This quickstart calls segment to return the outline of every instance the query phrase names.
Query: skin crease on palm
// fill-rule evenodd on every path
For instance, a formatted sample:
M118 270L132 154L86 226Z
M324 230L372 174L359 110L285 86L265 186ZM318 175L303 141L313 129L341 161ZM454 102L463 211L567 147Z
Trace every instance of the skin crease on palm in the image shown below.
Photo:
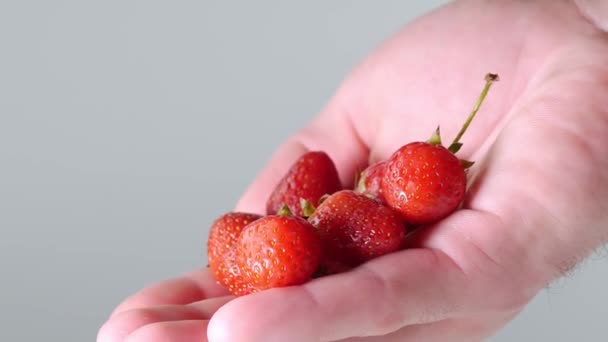
M228 296L215 282L207 270L198 270L182 277L156 284L130 297L117 308L98 334L99 342L210 341L268 342L353 341L369 342L414 341L481 341L503 327L545 286L562 275L608 240L608 156L607 150L608 122L608 36L598 28L608 26L608 8L603 1L560 1L456 1L412 23L378 49L352 73L323 112L316 119L277 151L266 170L259 175L236 206L238 210L263 212L265 200L277 179L299 155L307 150L325 150L336 160L342 179L349 185L356 170L369 162L387 158L395 149L412 140L426 140L438 123L447 142L456 134L479 92L486 72L497 72L502 79L492 89L481 111L464 138L460 157L478 161L473 170L472 184L463 209L436 225L415 232L409 240L410 249L379 258L345 274L318 279L302 286L276 289L236 299Z

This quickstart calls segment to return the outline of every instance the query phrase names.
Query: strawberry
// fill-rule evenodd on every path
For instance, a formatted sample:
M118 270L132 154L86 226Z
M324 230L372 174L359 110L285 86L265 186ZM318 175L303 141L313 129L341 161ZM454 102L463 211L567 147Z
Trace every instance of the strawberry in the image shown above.
M459 205L464 197L466 186L466 175L459 159L444 147L422 142L414 142L404 146L394 153L387 163L386 176L383 182L383 190L386 201L390 206L399 211L407 222L414 225L428 224L438 221L453 212Z
M321 256L321 248L320 241L313 227L304 219L299 217L271 215L254 222L246 227L237 242L237 264L241 271L245 280L257 291L278 287L282 287L302 284L310 280L318 268Z
M261 218L261 216L253 214L233 212L223 215L214 221L211 227L207 244L207 250L209 267L217 281L228 289L232 293L237 296L246 294L253 291L243 279L239 268L236 263L236 246L237 240L245 226Z
M406 229L402 219L397 212L381 203L362 194L349 190L342 190L328 197L315 211L309 218L309 222L317 228L323 248L322 268L328 273L337 273L353 267L379 256L399 250L403 245Z
M228 289L233 296L243 296L255 292L255 288L247 281L243 277L240 269L236 261L236 248L232 248L225 253L223 257L210 264L210 268L218 282Z
M307 216L303 211L301 203L304 200L317 205L321 197L327 194L331 194L341 189L342 187L335 164L329 156L324 152L318 151L304 153L292 166L287 173L279 182L270 196L267 202L267 215L275 215L284 205L288 206L291 212L297 216Z
M381 186L384 175L384 171L387 163L386 161L382 161L376 163L369 166L360 174L357 182L355 192L361 193L377 200L382 203L386 203L383 195Z
M414 225L432 224L446 217L456 210L464 199L467 183L466 169L472 166L472 162L458 159L454 154L463 146L459 141L472 121L485 97L492 83L498 79L497 75L489 73L486 77L486 84L472 112L451 145L447 148L442 146L439 127L428 142L414 142L407 144L396 151L387 162L381 189L388 205L400 212L407 223Z

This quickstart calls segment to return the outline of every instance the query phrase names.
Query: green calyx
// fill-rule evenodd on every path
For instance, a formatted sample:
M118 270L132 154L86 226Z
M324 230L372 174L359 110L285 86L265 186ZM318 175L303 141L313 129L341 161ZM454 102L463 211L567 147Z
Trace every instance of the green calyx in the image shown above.
M303 217L307 218L313 215L316 209L309 201L303 198L300 198L300 206L302 210Z
M462 159L460 159L460 162L463 168L466 170L472 167L475 163L474 161L470 161Z
M281 209L277 212L277 216L289 217L293 216L293 214L292 212L286 204L281 207Z
M458 142L456 143L452 143L448 148L448 150L454 154L458 152L461 148L463 145L462 143Z
M431 136L426 142L432 145L441 146L442 144L442 142L440 132L440 127L438 126Z

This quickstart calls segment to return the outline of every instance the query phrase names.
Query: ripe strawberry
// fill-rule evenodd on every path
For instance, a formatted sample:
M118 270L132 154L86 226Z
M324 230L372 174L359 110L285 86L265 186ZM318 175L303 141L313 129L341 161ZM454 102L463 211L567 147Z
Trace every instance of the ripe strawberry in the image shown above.
M399 211L407 222L414 225L427 224L438 221L456 210L464 196L466 188L466 176L465 171L459 159L444 147L422 142L415 142L406 145L399 149L388 161L385 178L383 182L383 190L386 201L393 208Z
M240 270L236 264L236 246L237 240L245 226L261 218L261 216L253 214L233 212L223 215L214 221L211 227L207 243L207 250L209 267L217 281L228 289L232 293L237 296L246 294L252 292L247 284L242 278Z
M336 273L358 265L379 256L399 250L402 246L405 237L406 229L401 217L394 210L367 196L348 190L342 190L328 197L309 218L309 222L317 229L322 242L323 252L322 268L328 273Z
M236 262L236 248L232 248L224 254L223 258L219 258L209 266L215 277L218 282L228 289L233 296L243 296L255 292L255 288L247 281L244 278L241 271Z
M458 159L454 154L463 146L459 141L472 121L485 97L492 83L498 79L497 75L489 73L486 77L486 84L472 112L451 145L447 148L442 145L438 127L429 141L409 143L396 151L389 159L387 163L382 184L382 191L388 205L400 212L407 223L414 225L432 224L446 217L456 210L464 198L467 184L467 178L465 170L472 166L472 162Z
M382 191L381 183L384 176L384 171L387 163L386 161L382 161L376 163L369 166L360 174L356 187L355 192L361 193L377 200L382 203L386 203Z
M321 197L326 194L331 194L341 189L342 187L334 162L331 159L325 152L316 151L306 153L297 160L277 185L267 201L267 214L272 215L276 214L284 205L287 205L292 213L297 216L305 216L300 201L305 200L315 205L317 205Z
M237 264L241 271L245 280L257 291L273 288L303 284L312 278L319 265L321 254L321 248L319 239L313 227L304 219L293 216L279 216L271 215L254 222L246 227L237 242Z

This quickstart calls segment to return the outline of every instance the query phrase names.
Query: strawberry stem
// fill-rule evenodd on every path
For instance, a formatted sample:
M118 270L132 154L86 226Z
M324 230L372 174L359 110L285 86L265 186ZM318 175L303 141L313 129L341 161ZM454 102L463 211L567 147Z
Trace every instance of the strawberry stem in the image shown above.
M455 154L462 147L462 143L459 142L471 123L481 106L491 87L492 83L499 80L499 78L497 74L488 73L485 77L486 83L472 111L459 132L448 149L448 150Z

